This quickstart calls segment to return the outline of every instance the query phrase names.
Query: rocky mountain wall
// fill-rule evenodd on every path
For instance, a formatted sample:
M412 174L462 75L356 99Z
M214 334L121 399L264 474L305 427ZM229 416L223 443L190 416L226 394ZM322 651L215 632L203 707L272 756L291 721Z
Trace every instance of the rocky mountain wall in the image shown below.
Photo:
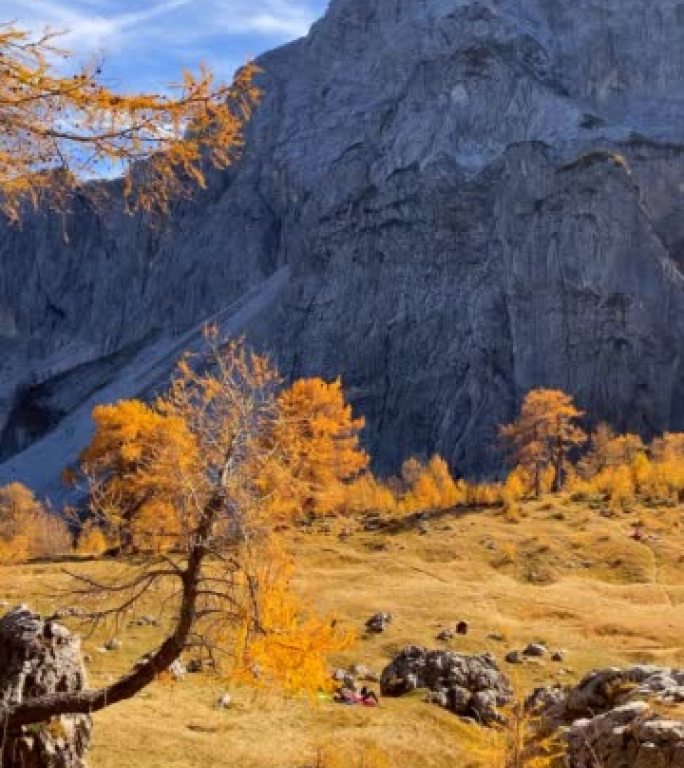
M2 444L18 477L45 430L59 430L65 414L62 374L87 363L96 389L112 383L112 356L150 345L157 334L176 334L228 306L287 265L287 281L267 312L244 329L276 358L287 376L341 374L356 406L368 419L367 441L381 470L391 471L410 453L442 452L460 472L481 474L497 468L491 442L497 423L510 418L527 388L543 385L563 387L598 418L645 433L684 426L684 6L679 0L352 0L335 0L308 37L261 57L265 97L250 128L245 157L237 167L212 177L208 192L177 206L168 225L108 212L96 214L79 201L65 222L44 215L0 236L0 417L6 424ZM36 385L40 395L39 419L31 416Z

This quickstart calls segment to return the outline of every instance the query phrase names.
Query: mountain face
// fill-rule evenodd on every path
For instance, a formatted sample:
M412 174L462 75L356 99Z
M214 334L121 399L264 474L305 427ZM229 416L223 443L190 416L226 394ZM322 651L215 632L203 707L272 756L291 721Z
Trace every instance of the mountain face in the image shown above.
M678 0L335 0L308 37L261 57L263 100L251 125L244 157L237 167L212 176L208 191L177 205L168 224L111 211L97 212L78 199L64 221L44 214L0 235L0 421L2 432L0 480L25 479L44 489L87 437L87 409L99 399L148 392L167 377L172 353L195 340L194 327L217 313L226 330L247 335L274 355L286 376L342 375L352 400L368 420L367 441L382 471L394 470L405 456L439 451L461 472L480 474L498 465L491 444L497 424L512 417L522 395L532 386L556 386L573 393L582 407L620 427L644 432L684 428L684 3Z

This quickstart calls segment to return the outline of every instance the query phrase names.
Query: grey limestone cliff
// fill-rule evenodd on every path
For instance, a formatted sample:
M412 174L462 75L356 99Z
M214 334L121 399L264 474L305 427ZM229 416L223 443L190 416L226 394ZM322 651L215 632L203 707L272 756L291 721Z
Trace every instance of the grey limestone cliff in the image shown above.
M99 215L77 200L65 222L45 215L0 235L0 419L4 422L2 478L36 473L36 456L59 451L59 430L126 370L130 380L124 394L136 394L135 371L145 364L147 349L173 349L182 333L247 297L258 311L243 313L237 327L275 355L287 376L341 374L356 406L368 419L367 441L382 470L392 470L407 454L440 451L460 471L481 473L497 465L491 444L497 423L510 418L526 389L541 385L559 386L575 394L581 406L621 427L643 431L684 428L684 3L680 0L335 0L308 37L262 56L264 99L251 126L244 159L228 172L212 176L209 190L178 206L164 226L111 211ZM72 460L79 440L71 440L58 462Z

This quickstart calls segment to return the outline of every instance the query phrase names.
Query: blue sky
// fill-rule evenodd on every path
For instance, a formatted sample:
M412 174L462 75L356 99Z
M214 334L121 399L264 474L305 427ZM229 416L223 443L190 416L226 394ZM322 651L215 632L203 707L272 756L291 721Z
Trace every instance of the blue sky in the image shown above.
M47 27L67 33L60 44L73 51L79 60L88 61L95 57L104 62L103 77L109 86L129 90L139 90L158 87L176 80L181 69L187 67L195 69L201 60L210 65L221 79L229 79L236 67L250 58L278 45L306 34L310 26L325 10L329 0L0 0L2 21L12 21L23 28L40 29Z

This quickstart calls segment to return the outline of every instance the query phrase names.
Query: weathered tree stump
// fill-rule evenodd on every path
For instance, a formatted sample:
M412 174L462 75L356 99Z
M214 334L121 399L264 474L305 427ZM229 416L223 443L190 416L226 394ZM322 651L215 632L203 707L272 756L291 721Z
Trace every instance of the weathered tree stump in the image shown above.
M6 706L50 693L80 691L86 686L86 673L82 659L80 638L71 634L67 628L53 621L45 621L25 606L19 606L0 619L0 702ZM15 733L7 733L3 739L2 768L85 768L85 756L91 739L92 723L89 715L61 715L46 723L22 727Z

